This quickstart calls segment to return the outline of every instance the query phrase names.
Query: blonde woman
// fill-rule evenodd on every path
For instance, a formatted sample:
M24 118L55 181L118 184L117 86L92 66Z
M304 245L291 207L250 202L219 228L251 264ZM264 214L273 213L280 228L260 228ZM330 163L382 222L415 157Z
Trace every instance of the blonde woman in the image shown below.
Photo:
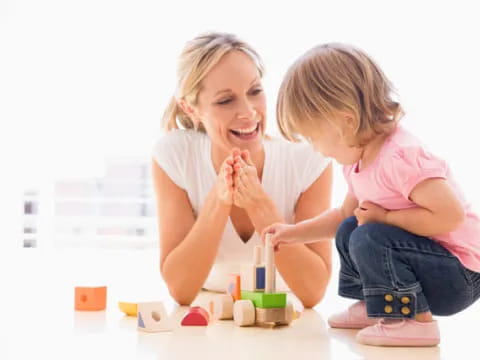
M175 95L165 112L164 122L167 132L157 143L153 152L153 178L157 201L160 241L160 271L172 297L180 304L189 305L202 288L225 292L228 273L239 271L241 264L253 263L253 246L261 244L260 234L268 225L278 222L294 223L314 216L329 208L331 192L332 170L329 161L304 144L292 144L279 139L275 140L265 136L266 120L266 103L262 85L263 68L259 56L251 47L231 34L209 33L195 38L187 43L180 57L178 69L178 83ZM313 307L323 298L331 272L331 245L329 241L313 244L292 245L275 255L279 288L291 290L306 307Z

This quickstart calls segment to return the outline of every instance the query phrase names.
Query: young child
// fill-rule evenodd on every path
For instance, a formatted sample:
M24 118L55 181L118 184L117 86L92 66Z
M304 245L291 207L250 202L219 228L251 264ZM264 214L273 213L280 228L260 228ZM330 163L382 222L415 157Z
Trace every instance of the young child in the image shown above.
M392 99L392 86L378 66L363 52L353 47L341 44L327 44L313 48L291 66L281 86L277 107L277 118L282 133L287 139L295 141L300 134L324 155L333 158L342 165L349 190L341 207L329 210L312 219L295 224L273 224L264 230L263 239L266 233L273 234L272 242L276 249L285 244L315 242L335 238L340 257L339 296L359 300L345 311L329 318L330 326L340 328L358 328L357 341L365 344L392 346L434 346L440 342L438 325L431 315L452 315L470 306L480 295L480 219L472 211L444 161L427 151L416 138L397 123L403 114L400 104Z

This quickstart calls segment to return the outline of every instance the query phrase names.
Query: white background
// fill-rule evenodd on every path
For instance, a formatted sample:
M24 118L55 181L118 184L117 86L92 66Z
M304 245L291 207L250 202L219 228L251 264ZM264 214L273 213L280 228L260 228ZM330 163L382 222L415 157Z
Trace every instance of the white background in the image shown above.
M22 193L25 188L46 186L61 177L91 177L101 175L106 158L139 157L148 159L153 142L160 133L160 119L164 108L174 91L176 60L185 42L202 32L210 30L233 32L251 44L263 58L268 72L264 82L268 99L270 133L277 134L274 112L277 88L288 66L307 49L319 43L335 41L348 42L364 49L378 62L396 86L408 115L402 122L449 162L474 206L480 202L478 159L478 85L480 81L479 23L473 2L311 1L274 2L264 1L133 1L104 0L66 1L0 0L0 196L0 233L2 246L18 246L18 232L21 227ZM343 195L343 179L337 175L334 198L336 205Z
M80 325L91 326L95 319L72 318L71 290L83 280L107 281L113 293L122 290L139 300L147 290L167 294L166 289L158 286L157 253L94 254L77 249L48 256L21 249L23 191L28 188L48 189L56 178L101 176L106 158L149 158L151 147L160 132L160 117L174 91L176 60L185 42L202 32L210 30L233 32L251 44L263 58L268 71L264 83L269 103L269 133L277 134L274 110L278 86L288 66L307 49L319 43L335 41L348 42L364 49L378 62L396 86L408 115L403 122L435 151L449 161L471 202L478 208L480 202L478 85L480 81L480 24L474 1L290 1L232 1L56 0L0 0L0 272L5 293L0 299L1 309L12 309L0 331L0 359L10 352L20 358L26 353L64 359L66 354L83 356L93 349L104 358L132 357L128 351L149 351L143 358L155 357L161 347L136 334L135 327L123 324L115 307L115 302L126 298L110 296L107 329L91 336L76 336ZM459 347L474 354L478 309L474 308L442 325L445 341L442 348L421 349L416 352L415 358L457 358ZM358 358L352 339L333 340L329 349L330 333L317 337L318 331L307 325L311 342L325 353L324 358ZM325 320L331 312L345 308L347 301L336 296L335 273L325 299L317 308ZM380 351L375 358L404 359L406 354L371 347L369 351ZM345 186L337 168L333 204L340 202ZM316 326L325 326L314 318ZM298 342L303 350L306 342Z

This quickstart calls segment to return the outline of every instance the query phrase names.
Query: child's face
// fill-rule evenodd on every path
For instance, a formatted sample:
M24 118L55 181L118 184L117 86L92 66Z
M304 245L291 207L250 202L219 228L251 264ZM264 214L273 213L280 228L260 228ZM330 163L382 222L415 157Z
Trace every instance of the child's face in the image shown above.
M202 86L198 96L198 112L200 120L203 124L213 144L227 151L234 147L251 150L251 152L261 150L265 125L266 103L258 69L251 59L241 51L233 51L226 54L207 75L202 81Z
M346 165L354 164L359 161L361 154L361 149L357 147L353 147L344 142L344 138L341 133L341 129L336 127L329 121L324 120L318 122L319 125L314 129L310 131L308 136L306 137L316 150L323 154L325 156L335 159L339 164Z

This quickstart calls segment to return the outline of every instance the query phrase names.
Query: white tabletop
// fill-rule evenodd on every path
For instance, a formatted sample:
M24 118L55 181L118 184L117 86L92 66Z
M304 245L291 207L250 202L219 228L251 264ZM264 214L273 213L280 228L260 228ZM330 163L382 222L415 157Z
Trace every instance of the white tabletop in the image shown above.
M439 318L443 341L439 347L418 349L382 348L359 345L354 341L355 331L330 329L325 321L332 312L341 310L351 302L336 295L336 275L332 280L324 301L312 310L307 310L290 326L270 329L254 327L239 328L231 321L213 321L206 327L182 327L179 322L189 308L176 305L169 297L165 286L159 277L157 252L140 250L120 251L97 251L73 250L43 251L39 249L22 249L12 253L2 254L0 266L2 282L1 308L3 313L0 329L0 359L30 359L34 358L51 359L212 359L359 359L458 359L458 350L465 354L476 354L477 330L480 323L480 308L477 303L469 309L453 317ZM136 318L124 316L118 308L118 301L148 301L163 300L174 325L173 331L152 334L140 332L136 329ZM93 285L108 285L107 310L98 312L74 312L74 286L88 286ZM213 293L201 292L192 305L206 306ZM291 296L298 309L299 302Z

